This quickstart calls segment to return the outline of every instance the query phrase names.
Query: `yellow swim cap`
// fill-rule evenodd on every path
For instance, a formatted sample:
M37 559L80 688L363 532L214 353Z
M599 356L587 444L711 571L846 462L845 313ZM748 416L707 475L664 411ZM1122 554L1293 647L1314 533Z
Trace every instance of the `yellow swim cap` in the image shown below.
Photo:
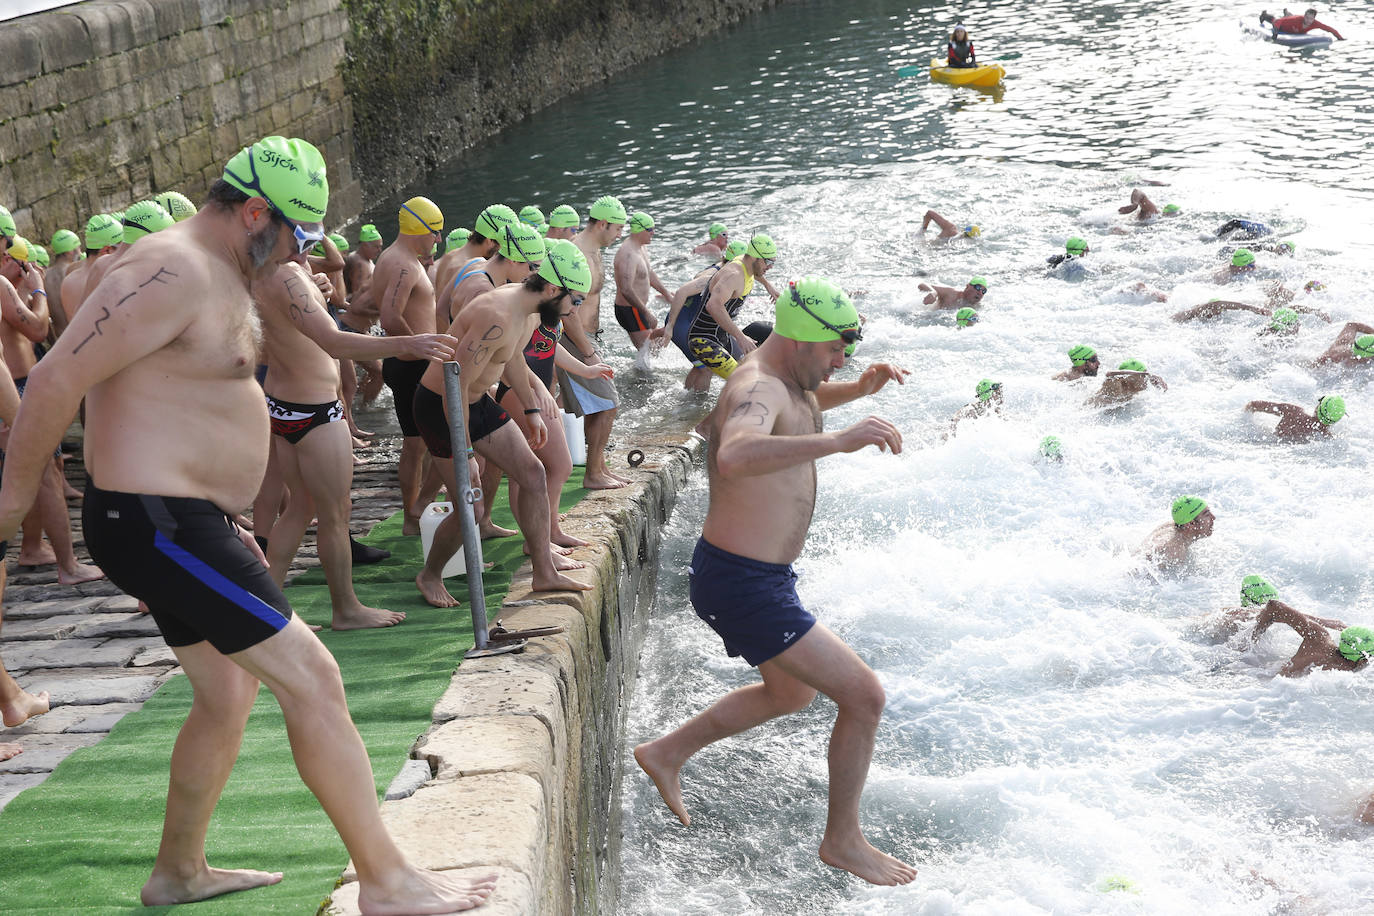
M13 260L24 262L30 262L32 258L28 242L23 236L15 235L10 238L10 244L8 250L8 254Z
M412 236L431 234L442 235L444 220L442 212L431 200L422 196L416 196L402 204L398 216L400 234Z

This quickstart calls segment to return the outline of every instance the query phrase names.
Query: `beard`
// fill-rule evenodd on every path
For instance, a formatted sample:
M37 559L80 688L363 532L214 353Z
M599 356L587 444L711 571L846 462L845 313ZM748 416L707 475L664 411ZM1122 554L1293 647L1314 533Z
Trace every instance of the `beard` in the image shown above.
M562 317L561 303L568 294L566 290L554 299L540 302L538 308L538 315L541 324L546 327L553 328L557 327Z
M254 270L261 270L267 263L275 248L281 227L277 222L269 220L268 225L258 233L249 235L248 255Z
M1085 367L1084 375L1088 376L1092 376L1094 377L1098 375L1100 367Z

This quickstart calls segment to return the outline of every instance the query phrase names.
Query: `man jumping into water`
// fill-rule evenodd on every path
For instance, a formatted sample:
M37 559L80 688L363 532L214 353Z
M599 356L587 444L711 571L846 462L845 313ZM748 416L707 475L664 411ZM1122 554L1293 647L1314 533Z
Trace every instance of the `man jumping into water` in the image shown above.
M758 667L763 682L734 690L670 734L635 748L636 761L653 779L667 806L685 825L690 823L680 789L679 774L686 761L705 746L806 707L819 691L837 702L838 712L829 746L830 796L827 823L819 854L822 861L879 885L907 884L915 879L916 869L872 847L862 834L858 809L885 697L877 677L852 650L799 604L791 565L802 550L814 509L817 459L874 445L897 454L902 449L902 434L888 421L871 416L839 432L822 432L822 411L876 392L889 380L903 381L907 371L883 363L872 366L854 383L826 384L830 372L843 365L845 346L859 339L859 316L848 296L833 282L808 276L786 288L777 301L775 331L728 379L715 412L707 464L712 501L691 566L691 599L698 615L720 635L728 653Z

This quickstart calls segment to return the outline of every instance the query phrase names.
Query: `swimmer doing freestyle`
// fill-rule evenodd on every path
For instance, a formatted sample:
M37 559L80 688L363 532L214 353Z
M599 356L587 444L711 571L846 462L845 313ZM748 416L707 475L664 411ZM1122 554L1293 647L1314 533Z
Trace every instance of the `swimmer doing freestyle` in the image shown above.
M873 415L839 432L823 432L822 411L877 392L890 380L902 383L907 371L887 364L873 364L854 382L828 383L829 374L844 364L846 345L859 340L860 317L847 295L835 283L807 276L784 290L777 301L774 333L728 378L713 416L708 459L710 507L691 565L691 601L698 615L720 635L729 656L741 655L758 670L764 682L734 690L670 734L635 748L635 758L652 779L670 810L685 824L690 823L678 780L684 763L705 746L808 706L819 690L837 703L838 711L828 750L830 790L827 824L819 853L822 861L879 885L907 884L915 878L917 869L874 848L864 837L859 821L859 805L885 697L876 675L853 651L800 605L791 566L802 550L815 506L816 459L873 445L897 454L902 449L902 434L889 422Z

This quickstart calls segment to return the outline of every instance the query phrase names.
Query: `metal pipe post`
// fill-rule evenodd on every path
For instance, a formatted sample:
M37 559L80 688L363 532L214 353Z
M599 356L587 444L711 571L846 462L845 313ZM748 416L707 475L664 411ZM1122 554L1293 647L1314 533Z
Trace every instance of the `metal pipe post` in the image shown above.
M486 650L488 642L488 626L483 585L482 543L475 519L474 505L482 499L481 488L473 488L469 472L466 426L466 401L462 393L459 364L454 360L443 363L448 419L455 474L459 492L453 495L454 509L459 515L461 526L476 650Z

